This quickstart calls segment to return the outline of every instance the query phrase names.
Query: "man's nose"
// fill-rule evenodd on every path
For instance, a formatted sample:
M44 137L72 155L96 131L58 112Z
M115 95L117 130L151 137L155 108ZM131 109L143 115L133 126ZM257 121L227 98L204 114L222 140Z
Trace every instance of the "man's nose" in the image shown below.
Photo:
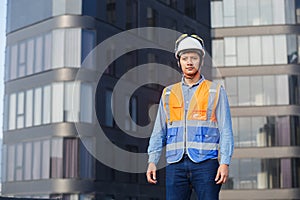
M188 58L187 64L193 64L192 58Z

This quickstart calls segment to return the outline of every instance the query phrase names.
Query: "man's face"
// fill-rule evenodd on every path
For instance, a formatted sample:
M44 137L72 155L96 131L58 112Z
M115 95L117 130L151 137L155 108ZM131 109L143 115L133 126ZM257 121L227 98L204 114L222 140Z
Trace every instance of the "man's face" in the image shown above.
M183 54L182 54L179 61L181 66L182 72L186 75L190 76L195 74L199 69L199 74L200 72L200 62L201 60L199 54L195 52L188 52Z

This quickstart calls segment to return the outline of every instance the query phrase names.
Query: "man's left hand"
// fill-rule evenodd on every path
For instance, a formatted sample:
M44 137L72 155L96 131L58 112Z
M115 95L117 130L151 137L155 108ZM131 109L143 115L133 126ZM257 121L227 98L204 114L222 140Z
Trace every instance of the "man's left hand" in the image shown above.
M227 179L228 181L229 171L229 166L225 164L221 164L218 169L217 174L215 178L216 184L221 184L226 183Z

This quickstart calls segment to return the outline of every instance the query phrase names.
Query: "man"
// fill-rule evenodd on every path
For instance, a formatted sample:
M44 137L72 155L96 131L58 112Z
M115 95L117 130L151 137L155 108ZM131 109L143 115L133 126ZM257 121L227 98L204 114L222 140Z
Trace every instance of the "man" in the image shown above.
M219 199L219 192L222 184L228 180L229 166L233 151L233 137L230 110L226 93L224 89L219 85L205 79L201 72L201 66L203 65L205 53L203 41L199 36L184 34L177 39L175 46L175 56L182 71L183 75L181 82L175 84L167 87L163 91L159 106L154 128L150 140L148 150L149 158L148 163L148 169L146 174L148 182L152 184L156 184L156 166L159 160L163 148L166 144L166 157L168 165L166 168L166 200L185 200L190 198L192 187L197 195L199 200L215 200ZM220 150L220 163L217 159Z

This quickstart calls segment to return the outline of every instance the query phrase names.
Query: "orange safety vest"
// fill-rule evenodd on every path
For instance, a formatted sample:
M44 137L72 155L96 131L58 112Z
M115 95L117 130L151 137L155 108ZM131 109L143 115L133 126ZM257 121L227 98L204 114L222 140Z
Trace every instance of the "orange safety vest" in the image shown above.
M193 162L200 162L209 159L218 157L218 149L220 136L217 124L216 113L215 113L218 101L220 89L220 85L204 79L200 84L196 90L190 102L187 112L185 114L184 99L182 93L182 83L180 82L165 88L163 92L163 103L166 114L167 132L166 137L166 157L168 163L174 163L180 161L185 152Z

